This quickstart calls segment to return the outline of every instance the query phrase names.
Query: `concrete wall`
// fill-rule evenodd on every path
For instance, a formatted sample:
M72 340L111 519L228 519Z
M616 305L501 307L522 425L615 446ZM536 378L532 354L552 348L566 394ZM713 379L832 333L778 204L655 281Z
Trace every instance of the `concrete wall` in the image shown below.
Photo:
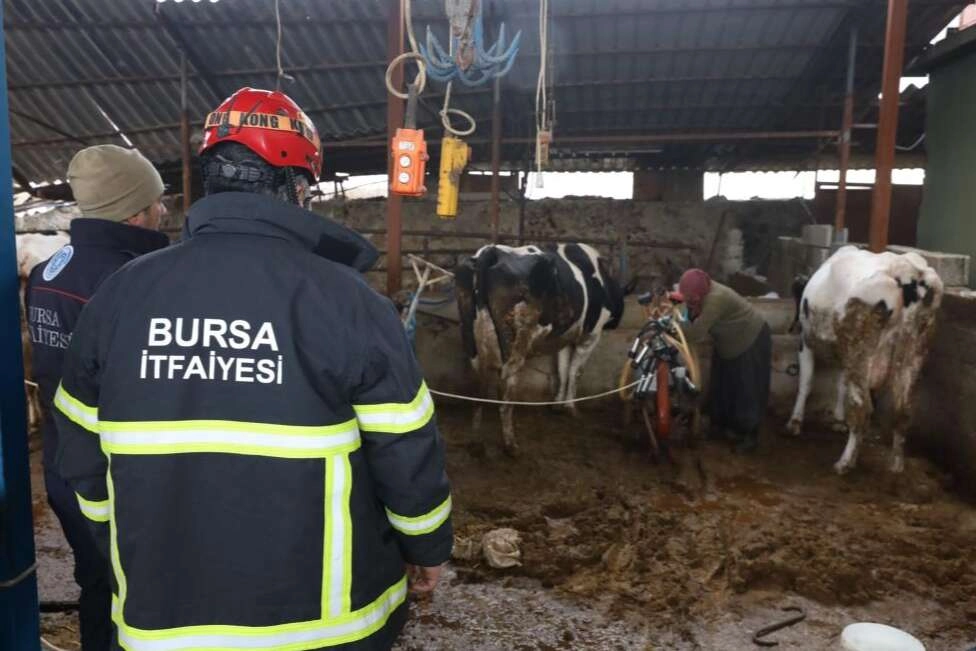
M918 228L918 247L976 256L976 140L972 136L973 117L976 112L976 53L970 53L952 60L932 71L927 89L928 97L926 136L926 147L928 162L923 200ZM971 270L970 287L976 279Z
M765 274L776 237L795 234L811 219L801 200L732 202L719 199L706 201L629 201L593 198L526 201L524 232L525 243L543 243L557 238L599 242L596 247L613 260L615 270L624 265L627 278L636 273L642 277L641 289L676 281L675 275L689 266L705 266L721 224L712 271L723 278L741 269L754 267ZM482 192L462 198L459 218L445 221L437 218L433 199L405 201L403 211L403 251L416 253L450 269L460 257L473 253L490 238L490 205ZM353 201L333 201L315 205L315 209L367 235L381 251L385 248L385 199ZM17 217L16 232L64 230L79 213L74 205L39 214ZM503 196L500 214L500 233L513 236L518 232L519 204ZM175 239L184 219L175 200L170 203L164 226ZM385 257L369 278L377 288L385 288ZM413 274L406 270L403 277L406 284L412 282Z
M976 295L972 292L966 292L961 295L947 295L940 314L933 348L923 370L918 392L919 400L913 441L929 451L953 471L961 487L976 495Z
M764 201L734 202L722 200L675 202L649 202L592 198L527 201L524 225L525 243L543 243L559 237L602 242L596 247L614 260L615 269L625 266L625 277L636 273L642 278L640 288L649 288L663 281L674 282L678 273L690 266L705 266L721 224L723 230L718 240L713 271L723 277L743 268L756 267L764 274L776 236L797 233L803 223L809 223L809 215L800 201ZM487 240L463 236L471 233L487 235L491 231L489 203L483 200L462 200L458 219L444 222L436 216L433 200L405 201L403 210L403 252L415 252L449 269L462 255L470 255ZM385 248L385 200L324 203L317 209L368 235L381 250ZM515 201L503 200L500 212L500 233L514 236L518 231L519 207ZM381 287L385 259L370 280ZM412 280L412 272L404 274L404 281ZM432 233L427 235L409 234L421 231ZM620 255L626 249L626 260Z

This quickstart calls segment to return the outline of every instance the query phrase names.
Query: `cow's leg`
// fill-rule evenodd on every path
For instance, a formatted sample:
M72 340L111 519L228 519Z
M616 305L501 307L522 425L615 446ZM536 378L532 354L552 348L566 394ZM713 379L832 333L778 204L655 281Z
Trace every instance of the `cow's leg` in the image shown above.
M908 425L908 420L904 414L899 414L895 419L893 430L892 455L889 468L891 472L896 474L901 473L904 469L904 453L903 449Z
M480 356L471 360L478 382L478 397L497 400L500 396L498 368L493 368L487 359ZM482 426L486 403L474 403L472 421L472 432L479 432Z
M573 349L568 375L568 387L564 400L574 400L576 397L576 385L578 377L586 363L596 347L600 339L600 333L592 333L586 337L577 345ZM579 417L579 412L576 403L570 403L566 407L574 417Z
M815 357L812 349L804 341L801 345L801 350L799 354L799 387L796 401L788 427L789 432L795 436L801 434L806 402L812 388L813 378L815 370Z
M855 372L845 371L845 375L848 380L846 391L845 415L848 428L848 440L842 455L834 467L835 471L842 475L847 473L856 466L860 443L869 423L873 407L868 377L868 369L864 368L861 372Z
M893 434L891 458L889 468L892 473L901 473L904 469L904 454L903 450L907 430L911 423L911 412L913 392L923 361L923 354L917 350L913 350L902 360L902 364L895 373L891 383L893 407Z
M837 395L833 413L834 423L834 430L846 432L847 430L845 415L845 406L847 386L847 379L842 372L838 375L837 390Z
M558 380L559 388L554 401L559 402L565 400L569 385L569 379L570 365L573 352L571 346L567 346L558 350L557 357Z
M473 410L472 423L472 431L477 433L480 429L483 421L483 406L477 403Z
M509 403L517 394L518 375L533 351L537 342L551 332L552 326L539 326L540 310L525 303L519 303L513 310L511 318L499 327L499 337L511 342L508 348L508 354L501 368L501 376L504 404L500 410L502 422L503 438L506 453L513 457L518 455L518 445L515 437L513 419L514 406Z
M480 397L486 398L490 397L485 379L485 372L482 368L478 357L471 358L471 364L478 382ZM474 403L472 419L472 432L479 432L483 421L483 413L484 409L482 403Z
M503 443L505 453L512 457L517 457L519 453L519 448L514 429L514 405L508 404L517 394L518 374L524 364L525 360L522 356L508 360L503 367L502 372L503 393L502 400L506 403L500 407L500 415L502 427Z

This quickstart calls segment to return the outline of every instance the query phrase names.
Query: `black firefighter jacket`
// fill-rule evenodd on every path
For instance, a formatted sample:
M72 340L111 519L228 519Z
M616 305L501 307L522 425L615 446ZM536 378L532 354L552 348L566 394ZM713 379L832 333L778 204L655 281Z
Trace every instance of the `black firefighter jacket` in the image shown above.
M110 555L116 585L113 613L121 646L129 651L160 651L252 649L290 651L325 648L387 648L405 618L405 563L434 566L448 560L452 544L451 499L430 395L393 305L368 287L359 272L373 264L378 254L362 237L319 216L265 196L227 192L205 198L190 210L183 243L135 260L108 279L82 313L71 342L56 402L62 434L57 461Z
M36 266L30 274L25 295L25 304L32 351L32 373L39 386L43 416L44 467L48 472L56 473L54 460L57 447L58 433L53 420L52 401L61 378L64 355L82 309L105 279L125 264L138 256L166 247L169 243L168 237L159 232L100 219L78 218L71 222L69 244L58 251L47 261Z

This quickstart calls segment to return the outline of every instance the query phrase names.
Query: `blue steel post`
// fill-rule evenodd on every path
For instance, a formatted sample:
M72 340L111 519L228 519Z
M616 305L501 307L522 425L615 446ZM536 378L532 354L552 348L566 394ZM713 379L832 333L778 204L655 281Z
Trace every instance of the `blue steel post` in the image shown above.
M39 651L39 629L36 575L29 571L35 562L31 505L30 479L19 307L19 285L16 260L12 187L12 172L4 39L0 29L0 156L0 359L2 363L0 370L0 587L20 577L25 577L13 586L0 588L0 649L7 651ZM3 4L0 2L0 25L3 17Z

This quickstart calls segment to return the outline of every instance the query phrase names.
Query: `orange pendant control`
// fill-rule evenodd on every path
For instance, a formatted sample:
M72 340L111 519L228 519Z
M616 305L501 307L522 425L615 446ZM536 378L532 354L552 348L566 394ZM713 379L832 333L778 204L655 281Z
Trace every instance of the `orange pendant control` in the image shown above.
M414 197L422 197L427 192L424 183L426 163L429 158L423 130L403 128L398 128L392 141L391 154L393 161L390 183L390 192L398 195Z

